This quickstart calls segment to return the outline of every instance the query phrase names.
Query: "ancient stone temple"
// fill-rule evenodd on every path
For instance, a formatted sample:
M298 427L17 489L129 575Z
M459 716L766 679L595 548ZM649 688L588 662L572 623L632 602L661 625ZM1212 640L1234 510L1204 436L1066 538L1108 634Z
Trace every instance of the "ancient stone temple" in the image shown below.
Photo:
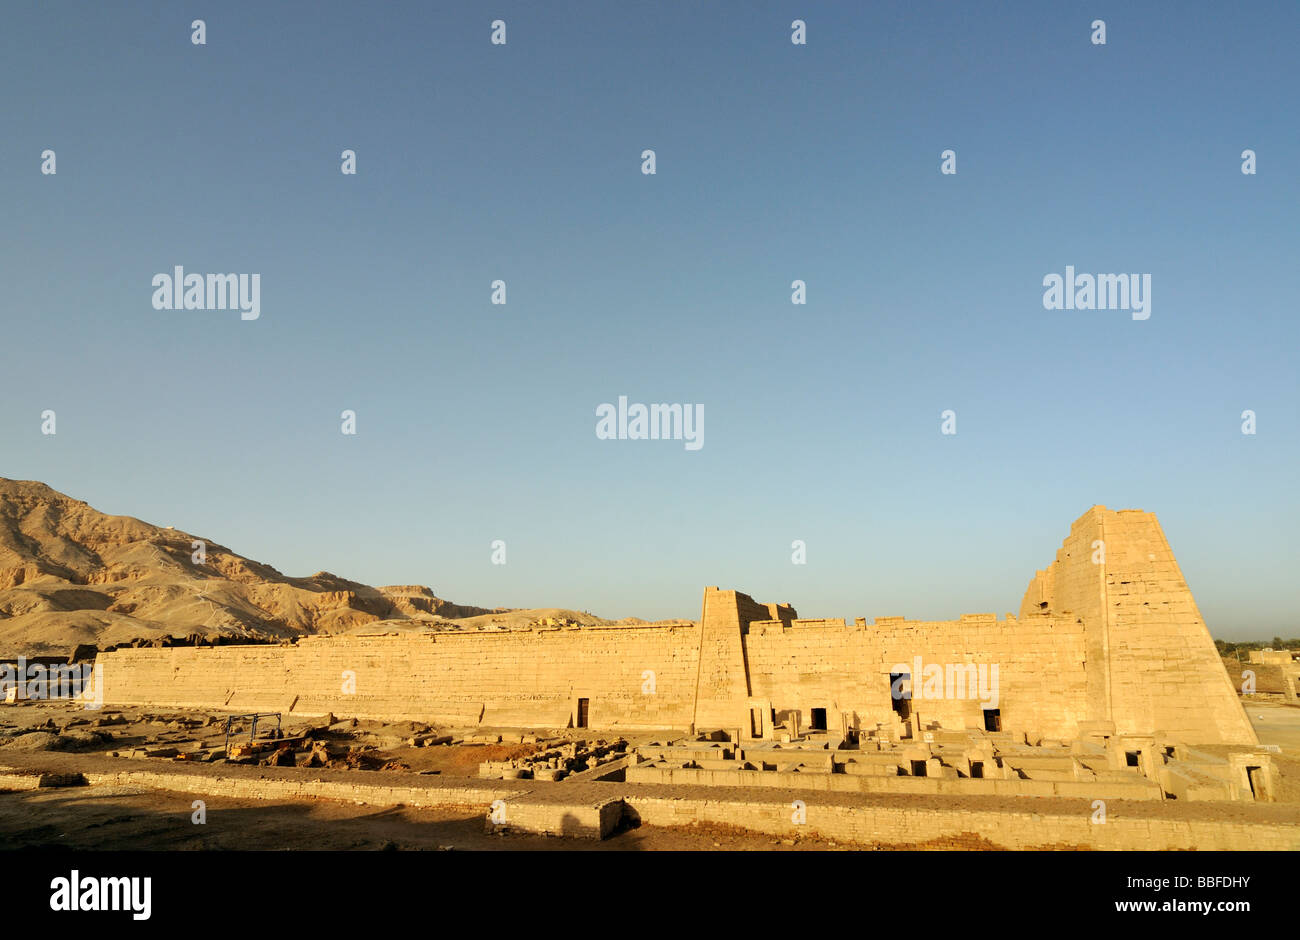
M459 630L431 621L427 633L389 634L380 622L369 635L309 636L292 645L118 650L97 657L99 691L106 704L162 704L311 715L325 713L518 727L700 730L723 729L744 739L770 740L777 727L815 729L848 740L867 733L914 740L930 728L1017 734L1032 743L1142 735L1183 744L1258 743L1155 515L1137 510L1110 511L1098 505L1077 519L1053 563L1033 576L1017 615L969 614L952 621L923 622L888 616L854 621L800 619L788 604L761 604L739 591L705 588L700 622L616 626L536 625L525 629Z

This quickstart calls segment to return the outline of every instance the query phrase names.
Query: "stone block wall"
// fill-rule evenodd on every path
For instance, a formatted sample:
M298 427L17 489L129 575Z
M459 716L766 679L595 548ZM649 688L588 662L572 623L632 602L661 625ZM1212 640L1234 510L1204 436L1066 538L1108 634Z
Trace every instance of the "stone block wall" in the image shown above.
M925 622L891 618L863 626L846 626L843 621L824 621L806 625L797 621L786 628L775 622L752 623L745 638L754 697L770 701L777 713L798 709L802 727L809 727L813 707L826 709L828 731L871 729L897 720L889 676L895 673L909 674L911 697L906 708L924 724L935 720L948 729L984 728L983 705L998 707L1004 730L1024 730L1036 738L1068 739L1077 733L1076 713L1082 708L1085 680L1082 626L1036 617L1029 620L968 619L963 621ZM943 683L932 682L935 667L943 672Z
M587 698L590 727L689 727L697 675L699 628L688 626L623 627L379 636L307 637L294 646L268 646L118 650L97 658L103 666L104 701L109 704L164 704L246 711L268 710L367 717L387 717L453 723L566 727L577 721L577 700Z

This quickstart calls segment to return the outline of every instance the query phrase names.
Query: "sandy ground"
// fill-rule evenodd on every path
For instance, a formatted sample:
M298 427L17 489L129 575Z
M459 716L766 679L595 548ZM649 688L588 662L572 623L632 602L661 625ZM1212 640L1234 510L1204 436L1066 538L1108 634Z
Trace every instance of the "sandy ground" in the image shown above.
M1300 803L1300 707L1270 703L1250 703L1247 709L1247 714L1262 744L1273 744L1281 747L1281 754L1274 754L1273 759L1280 776L1280 789L1277 797L1280 802L1291 803Z
M1300 757L1300 707L1285 705L1270 702L1250 703L1245 711L1262 743L1279 745L1284 752L1296 757Z
M430 809L367 807L333 801L279 802L228 799L122 787L101 786L0 794L0 848L16 849L60 847L81 850L410 850L641 851L664 850L830 850L846 848L821 839L781 840L728 827L644 828L624 830L603 841L555 838L516 833L486 834L483 814ZM194 800L206 803L206 823L194 823Z

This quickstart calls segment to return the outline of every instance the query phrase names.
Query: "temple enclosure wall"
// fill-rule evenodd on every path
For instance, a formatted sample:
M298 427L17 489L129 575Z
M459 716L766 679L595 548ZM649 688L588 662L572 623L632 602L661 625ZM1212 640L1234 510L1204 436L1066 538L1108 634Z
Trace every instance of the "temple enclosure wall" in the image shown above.
M119 650L98 656L105 704L152 704L392 718L501 726L635 728L740 730L741 736L771 738L774 723L791 721L837 734L901 727L987 728L1058 741L1098 734L1157 734L1186 743L1258 743L1154 514L1093 507L1074 523L1054 562L1031 580L1018 616L966 615L955 621L923 622L894 617L849 625L841 620L799 620L789 605L764 605L737 591L706 588L700 623L303 638L297 645Z
M803 727L810 727L814 708L825 709L828 731L872 729L897 722L891 676L907 676L900 688L910 693L907 710L922 726L934 720L947 728L984 728L984 704L998 708L1003 729L1026 729L1038 737L1064 740L1078 736L1075 716L1082 707L1086 678L1083 631L1079 624L1039 618L1032 621L998 620L992 615L969 615L958 621L927 622L880 618L870 626L845 626L842 621L795 621L791 624L751 623L746 639L754 699L770 702L780 721L786 711L799 710Z
M402 635L308 637L291 646L248 646L121 650L99 656L106 704L167 704L247 711L264 710L508 726L566 727L575 719L580 698L589 700L588 724L593 727L685 728L691 724L692 691L696 681L699 628L687 625L679 627L606 627Z

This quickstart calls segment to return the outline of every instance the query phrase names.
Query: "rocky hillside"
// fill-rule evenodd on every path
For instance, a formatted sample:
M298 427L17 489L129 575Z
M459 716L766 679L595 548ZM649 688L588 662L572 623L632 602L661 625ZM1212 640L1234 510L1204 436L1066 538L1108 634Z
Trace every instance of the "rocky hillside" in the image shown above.
M83 643L103 647L135 640L196 634L271 639L307 634L344 632L372 621L435 618L465 618L505 611L452 604L422 586L373 587L323 572L302 578L287 577L270 566L242 557L221 545L206 539L204 563L194 562L193 534L155 526L131 517L106 515L41 483L0 479L0 656L62 654Z

